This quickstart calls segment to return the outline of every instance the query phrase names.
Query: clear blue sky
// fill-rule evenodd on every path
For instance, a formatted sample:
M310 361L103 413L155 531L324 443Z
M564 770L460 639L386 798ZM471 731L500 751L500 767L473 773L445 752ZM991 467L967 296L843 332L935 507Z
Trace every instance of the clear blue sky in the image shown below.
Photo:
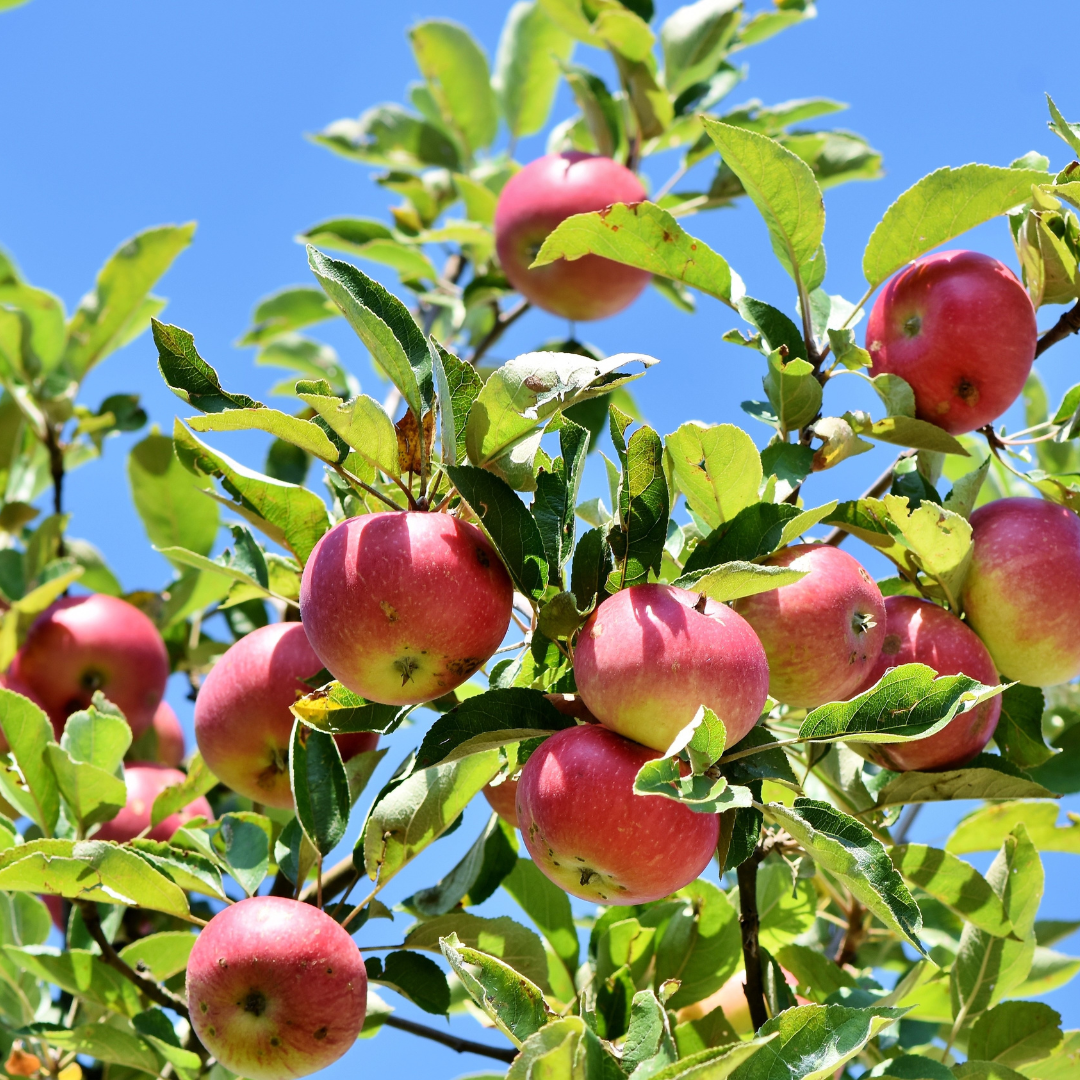
M0 243L15 255L30 282L57 292L70 309L90 286L99 264L124 239L150 224L198 219L197 239L158 288L171 301L164 317L192 331L202 354L219 369L226 386L266 399L276 375L233 346L257 299L281 286L309 280L294 233L333 215L385 216L387 201L364 170L314 146L301 136L377 102L401 100L405 84L416 77L404 30L422 16L445 15L467 23L491 55L508 5L501 0L426 0L405 5L341 0L180 2L35 0L0 17ZM1080 115L1080 97L1065 69L1024 39L1015 4L999 0L910 0L902 4L823 0L819 18L745 54L751 76L730 102L828 96L852 105L835 123L863 133L885 156L885 178L827 192L828 291L855 299L862 293L860 258L867 236L892 198L933 168L975 161L1004 165L1032 148L1049 155L1056 168L1068 162L1067 148L1047 130L1043 92L1050 91L1070 119ZM663 361L635 389L646 418L663 433L689 418L740 423L763 445L768 433L739 410L739 400L761 396L759 358L719 340L738 320L718 303L702 298L696 316L682 315L650 292L626 316L584 328L581 335L607 351L643 351ZM111 440L103 460L86 466L71 485L72 532L98 544L127 588L161 587L168 565L147 546L127 493L123 459L137 435ZM769 251L764 228L750 206L687 221L740 272L752 294L791 310L793 289ZM81 400L94 406L113 392L139 392L153 421L167 431L182 405L162 386L148 335L104 363L89 379ZM402 1075L446 1077L487 1066L391 1031L356 1049L327 1075L345 1077L350 1066L392 1066ZM855 494L888 463L881 448L812 481L805 496L813 504ZM423 873L404 872L393 900L437 879L478 831L481 814L471 811L462 830L421 860ZM1077 918L1077 859L1050 854L1044 918ZM1054 399L1076 380L1080 342L1057 345L1038 365ZM565 330L564 323L533 313L499 345L505 359ZM362 347L340 324L325 332L370 392L379 392ZM962 241L1016 265L1005 224L997 221ZM924 815L914 838L941 842L964 807L952 806ZM257 436L221 436L215 445L258 468L264 445ZM877 400L850 378L830 402L873 409ZM360 940L399 941L403 916L395 924L375 923ZM1080 1015L1075 989L1048 998L1077 1027ZM170 695L190 731L190 708L177 685ZM522 160L543 153L541 137L520 145ZM400 733L389 758L400 760L411 736ZM653 167L656 186L675 165L664 160ZM571 112L565 92L554 111L557 120ZM476 1035L477 1025L456 1019L454 1029ZM599 54L581 49L580 59L601 66ZM512 910L509 902L492 900L491 911ZM678 5L660 0L661 18ZM1080 951L1076 937L1058 948Z

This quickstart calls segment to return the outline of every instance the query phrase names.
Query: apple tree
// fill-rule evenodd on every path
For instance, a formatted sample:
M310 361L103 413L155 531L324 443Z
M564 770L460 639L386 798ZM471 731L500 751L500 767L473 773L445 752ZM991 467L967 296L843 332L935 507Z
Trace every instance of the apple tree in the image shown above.
M827 292L823 189L879 174L880 158L860 135L800 126L841 107L829 100L725 105L746 74L739 52L816 14L803 0L750 14L734 0L697 0L654 27L652 0L524 0L510 8L493 66L464 26L433 18L409 30L420 76L407 98L328 125L315 141L368 167L397 201L385 221L338 217L303 232L312 282L263 299L242 342L291 375L274 389L290 404L273 408L222 382L189 330L164 322L151 286L191 238L191 226L150 229L120 247L74 315L0 259L0 467L2 474L0 761L0 1040L6 1076L278 1078L314 1073L387 1026L506 1064L508 1078L1050 1080L1077 1075L1080 1039L1039 996L1070 981L1080 962L1050 947L1074 927L1039 919L1045 851L1080 853L1077 821L1058 825L1059 797L1080 790L1080 385L1052 409L1031 363L1080 328L1080 129L1048 103L1067 155L937 169L887 206L863 253L864 295L852 300ZM535 306L575 320L617 313L651 284L685 313L702 293L731 309L716 334L761 367L762 400L741 403L755 429L687 422L663 436L642 419L630 386L659 361L640 352L603 356L570 335L492 367L491 348ZM66 533L66 474L146 418L133 394L79 404L85 372L149 326L161 376L186 407L168 435L153 431L132 449L127 472L149 541L174 568L164 587L124 595L100 553ZM799 303L765 299L693 231L693 215L730 204L760 215ZM493 810L458 865L406 897L397 878L480 799ZM190 680L198 746L177 771L159 703L169 670ZM841 501L814 498L815 477L881 445L891 462L870 489ZM379 402L310 327L344 317L391 391ZM1014 238L1020 275L981 253L935 250L999 216ZM940 848L907 840L923 804L982 799ZM438 1017L466 1010L495 1032L468 1039L396 1014L396 996ZM397 944L361 955L350 935L396 910L412 921ZM882 401L876 415L829 406L839 376L868 380ZM261 471L222 450L234 430L271 436ZM583 474L607 439L608 499L583 497ZM661 189L648 193L641 162L676 149L681 163ZM844 546L853 537L894 566L877 582ZM518 139L550 128L547 156L516 162ZM1022 395L1028 426L1012 434L994 422ZM578 111L553 125L548 114L564 81ZM519 919L482 913L500 889L521 909ZM696 165L716 165L705 190L683 189ZM608 54L611 81L584 64L589 48ZM367 786L387 754L397 766L376 793ZM1035 317L1044 304L1066 309L1041 335ZM215 555L222 506L231 515L229 547ZM355 264L396 272L394 292ZM40 523L34 502L52 489L52 513ZM963 857L995 852L985 875Z

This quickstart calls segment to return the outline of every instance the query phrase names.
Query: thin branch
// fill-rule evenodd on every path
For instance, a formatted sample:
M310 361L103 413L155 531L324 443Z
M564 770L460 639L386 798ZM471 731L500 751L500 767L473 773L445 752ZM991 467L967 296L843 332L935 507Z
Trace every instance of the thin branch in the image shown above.
M396 511L404 511L402 507L372 486L367 484L341 466L334 464L333 468L350 486L361 489L376 497Z
M493 327L477 346L469 360L470 365L475 366L478 362L514 322L529 310L531 306L528 300L523 299L507 312L499 315Z
M104 933L96 905L92 901L79 900L75 901L81 912L84 923L91 937L100 948L103 961L133 983L146 997L165 1008L171 1009L190 1022L190 1016L186 1003L156 982L141 975L118 955Z
M1035 357L1037 358L1053 345L1069 336L1080 332L1080 300L1076 305L1061 315L1055 324L1040 337L1035 350Z
M513 1049L496 1047L462 1038L419 1023L389 1014L383 1021L384 1025L436 1042L460 1053L471 1053L508 1063L512 1063L517 1056L517 1051Z
M748 1004L753 1029L756 1031L769 1020L765 1002L761 965L759 935L760 924L756 892L759 863L763 857L760 845L737 869L737 875L740 903L740 914L739 918L745 973L744 994Z
M658 203L665 195L669 193L676 183L678 183L687 172L688 166L684 163L674 172L662 186L652 197L651 201Z
M63 488L65 473L65 467L63 450L59 441L59 433L51 423L46 422L45 429L45 441L49 456L51 477L53 484L53 502L54 514L58 516L63 513ZM57 555L63 557L66 553L62 532L58 541Z
M907 806L898 824L893 840L893 844L898 845L905 843L909 832L924 804L922 803L918 803Z
M836 963L841 967L854 963L864 936L866 917L866 910L853 896L850 908L846 911L847 919L847 928L841 945L836 957Z
M324 902L336 897L354 884L359 875L350 854L322 874L322 894ZM302 902L315 905L317 900L318 891L315 883L311 883L301 890L298 898Z

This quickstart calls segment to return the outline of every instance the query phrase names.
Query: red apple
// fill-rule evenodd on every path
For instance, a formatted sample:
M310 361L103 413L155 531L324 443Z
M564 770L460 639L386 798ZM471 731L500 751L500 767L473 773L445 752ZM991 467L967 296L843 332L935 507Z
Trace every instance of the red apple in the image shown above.
M877 660L885 634L885 606L878 586L858 561L838 547L804 544L787 547L767 560L767 564L807 571L809 575L795 583L736 601L735 607L758 633L769 661L769 693L777 700L794 707L814 708L828 701L847 700L864 681Z
M185 755L185 737L179 720L171 706L164 699L155 712L152 723L157 740L157 759L163 764L175 768L182 762Z
M67 926L64 915L63 898L54 894L42 894L39 898L45 905L48 910L54 926L62 933L66 932Z
M58 599L33 622L24 645L12 663L11 674L34 692L51 718L58 739L70 713L89 707L94 692L98 690L122 710L136 738L146 731L163 696L169 672L169 660L165 645L153 622L141 610L117 598L102 594Z
M510 621L513 587L500 558L479 529L448 514L393 512L370 514L341 522L319 540L303 572L300 602L304 628L317 656L342 684L371 701L399 705L418 704L442 696L466 681L500 646Z
M632 789L640 767L658 754L601 726L589 724L563 730L546 739L529 758L522 771L517 792L517 815L524 843L539 868L561 888L575 896L598 903L629 905L657 900L685 886L706 868L716 848L719 834L719 816L699 813L664 797L637 796Z
M1028 685L1044 687L1068 682L1080 674L1080 521L1071 509L1033 498L1005 498L984 505L971 514L974 548L970 570L962 593L967 620L986 645L1001 675Z
M561 259L542 267L529 269L545 238L566 218L578 214L602 210L614 203L638 203L648 196L635 174L610 158L573 151L539 158L515 174L502 189L495 213L496 249L504 272L515 288L532 303L552 313L576 321L595 320L616 314L630 305L651 281L650 273L591 254L572 261Z
M150 829L152 807L155 799L165 788L183 781L186 777L181 771L156 763L137 763L124 766L124 777L127 787L127 804L113 819L102 824L92 839L121 842L125 842L146 833L144 838L157 841L167 841L179 827L192 818L202 816L212 820L214 814L207 800L201 796Z
M865 344L873 359L872 374L891 373L904 378L914 389L917 416L955 434L972 431L1000 417L1021 393L1033 362L1037 338L1036 314L1026 290L1007 266L992 257L973 251L945 251L917 259L889 281L877 299L868 320Z
M191 952L185 980L192 1025L200 1041L227 1070L252 1080L293 1080L330 1066L352 1047L362 1027L366 1011L367 976L360 952L346 930L315 906L281 897L259 896L240 901L217 914L200 933Z
M43 711L47 711L45 705L32 689L21 680L13 672L9 671L0 675L0 688L11 690L30 700ZM0 731L0 753L6 753L11 749L2 729ZM18 812L13 816L18 817Z
M302 680L318 674L323 665L310 646L302 624L283 621L254 630L232 645L213 667L200 688L195 707L195 736L202 756L215 776L235 791L265 805L289 809L293 804L288 767L290 742L294 719L290 709L298 698L312 691ZM378 733L362 732L335 735L343 760L376 746Z
M623 590L606 599L588 619L578 638L574 656L575 679L582 699L601 723L626 737L657 750L665 750L704 704L726 724L728 745L735 745L757 723L768 694L769 668L761 642L746 621L727 606L690 591L660 584L645 584Z
M886 633L877 663L859 692L869 689L891 668L912 663L924 664L942 675L964 674L987 685L997 685L997 673L991 656L978 636L959 618L929 601L906 596L885 597ZM965 764L983 750L995 731L1001 709L1001 697L995 697L954 719L947 727L928 738L903 744L865 744L863 749L869 758L884 767L897 772L957 768Z

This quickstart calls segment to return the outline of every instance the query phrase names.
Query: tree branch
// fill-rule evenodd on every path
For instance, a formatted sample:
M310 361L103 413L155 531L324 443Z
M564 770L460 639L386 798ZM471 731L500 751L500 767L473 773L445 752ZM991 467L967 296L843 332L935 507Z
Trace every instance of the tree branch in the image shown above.
M494 326L477 346L469 362L474 366L499 339L507 329L531 307L528 300L523 299L507 312L499 315Z
M1076 305L1060 316L1056 323L1039 338L1035 352L1036 359L1053 345L1069 336L1080 332L1080 300Z
M441 1044L459 1053L472 1053L508 1063L512 1062L518 1055L515 1049L496 1047L455 1036L449 1033L390 1014L382 1021L385 1025Z
M104 933L95 902L83 900L74 901L79 908L85 925L91 937L100 948L103 961L130 981L149 999L162 1007L173 1010L185 1019L190 1021L190 1015L186 1003L156 982L143 976L124 961L116 952Z
M847 913L848 926L841 945L836 957L836 963L841 967L855 963L858 950L865 935L866 909L853 896L851 907Z
M747 1001L754 1030L758 1030L768 1019L765 1001L760 959L759 930L760 921L757 908L756 885L759 864L764 855L760 846L736 869L740 900L740 926L745 972L744 993Z

